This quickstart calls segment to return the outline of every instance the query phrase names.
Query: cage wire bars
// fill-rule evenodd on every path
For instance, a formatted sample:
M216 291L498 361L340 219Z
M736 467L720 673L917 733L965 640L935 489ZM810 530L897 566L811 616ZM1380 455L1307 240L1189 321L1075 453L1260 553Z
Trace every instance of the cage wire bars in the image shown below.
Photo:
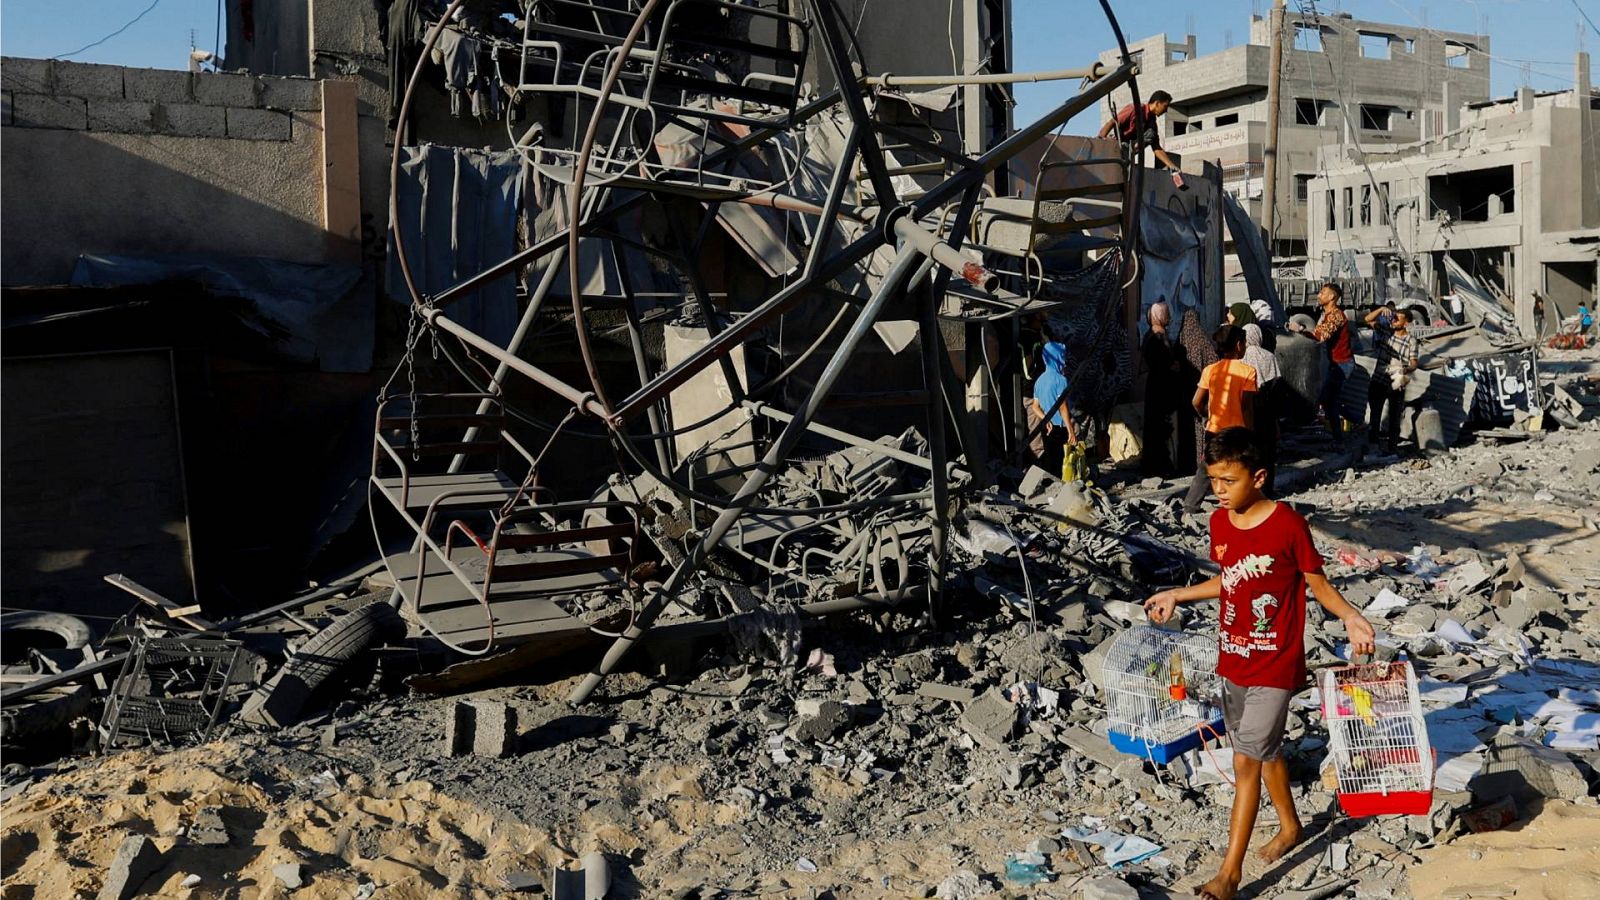
M562 59L562 40L524 40L552 73L546 88L583 96L592 106L580 144L556 174L569 181L567 225L495 265L430 296L419 292L397 217L403 139L424 66L444 26L466 0L453 0L428 31L401 103L390 171L392 244L416 326L450 338L497 363L480 414L502 401L502 384L515 372L571 406L570 414L603 424L613 444L630 462L679 494L718 512L663 582L650 584L643 604L588 676L572 691L568 702L581 704L647 633L670 600L684 589L742 516L802 512L759 503L760 496L807 433L884 453L885 445L814 421L844 370L887 307L914 309L927 403L927 457L896 452L929 476L927 489L802 511L810 515L859 511L895 503L924 507L933 534L927 560L929 605L935 608L944 578L953 460L945 423L954 421L958 448L971 448L965 416L949 414L963 394L937 323L953 275L963 291L1016 314L1032 300L1001 289L997 275L961 246L988 178L1015 156L1124 84L1137 105L1136 66L1108 0L1098 3L1121 48L1121 63L1030 74L960 74L911 80L955 85L1051 79L1083 79L1080 92L977 156L967 156L874 120L866 92L904 77L870 76L850 54L848 24L833 0L804 0L797 16L765 12L784 31L800 33L802 48L820 50L836 86L815 100L799 103L798 62L792 79L769 78L764 88L697 77L668 58L672 16L680 8L698 4L747 14L751 7L712 0L648 0L627 6L633 22L619 40L611 34L581 63ZM679 245L689 275L686 301L699 308L707 339L678 363L651 373L639 345L637 316L626 310L642 386L617 398L602 383L577 264L567 265L571 311L588 385L571 384L519 355L563 263L579 260L579 244L651 198L676 195L715 203L741 203L815 216L809 248L784 287L728 323L719 323L708 294L693 276L696 247ZM672 477L663 404L669 394L712 365L721 365L734 397L726 410L741 409L782 426L755 466L740 467L743 483L731 496L712 496ZM729 354L809 297L829 297L860 309L809 390L792 411L744 395ZM719 165L805 123L836 104L845 111L842 157L820 204L770 186L705 176ZM445 316L450 304L535 262L546 265L511 340L504 348ZM639 128L642 115L652 130L662 122L732 121L741 126L717 136L691 178L641 151L618 150L628 130ZM883 139L887 135L937 157L944 178L914 197L900 197ZM1137 135L1124 157L1120 263L1127 274L1135 265L1141 154ZM886 246L894 249L893 262L864 301L825 290L828 283ZM840 597L799 607L812 614L888 606L901 597ZM767 117L716 107L716 95L780 109ZM853 209L844 202L856 165L865 167L863 201ZM829 246L842 219L865 227L838 250ZM644 415L655 452L646 454L628 425ZM1129 276L1122 285L1129 325L1138 308ZM467 417L463 446L472 444L480 424ZM608 116L616 122L602 150L600 131ZM529 128L518 147L537 142L537 128ZM460 472L465 451L453 458L448 472ZM598 88L587 83L604 66Z

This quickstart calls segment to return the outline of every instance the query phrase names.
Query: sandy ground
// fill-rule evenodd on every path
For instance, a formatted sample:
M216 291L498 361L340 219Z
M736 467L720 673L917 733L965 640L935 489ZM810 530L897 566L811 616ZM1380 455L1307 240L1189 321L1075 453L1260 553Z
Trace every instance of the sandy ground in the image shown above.
M1418 852L1423 861L1408 872L1410 885L1417 900L1461 900L1512 897L1523 900L1586 900L1600 896L1600 809L1552 800L1534 815L1502 831L1464 836L1450 844Z

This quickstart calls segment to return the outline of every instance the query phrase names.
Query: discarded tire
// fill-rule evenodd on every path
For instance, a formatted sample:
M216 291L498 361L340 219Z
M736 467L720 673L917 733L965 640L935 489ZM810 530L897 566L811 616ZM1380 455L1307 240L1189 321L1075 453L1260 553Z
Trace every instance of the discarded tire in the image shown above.
M274 727L285 727L298 721L302 709L316 688L377 640L401 630L403 626L395 610L382 600L376 600L351 610L311 637L287 660L283 666L246 701L239 718L246 723Z
M6 664L25 662L30 649L76 650L88 645L92 637L91 629L83 620L71 615L49 612L13 612L0 619L0 646L4 647L3 660Z
M49 734L68 727L78 718L88 713L93 700L92 693L85 684L73 684L43 691L0 710L0 743L8 747L17 747L23 740Z

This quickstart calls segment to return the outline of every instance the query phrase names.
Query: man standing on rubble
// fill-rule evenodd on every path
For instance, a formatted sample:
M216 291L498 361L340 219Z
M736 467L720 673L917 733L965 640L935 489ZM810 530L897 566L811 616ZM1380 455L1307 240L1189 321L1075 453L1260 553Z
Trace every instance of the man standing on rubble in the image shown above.
M1098 136L1102 139L1110 137L1116 132L1123 143L1128 143L1142 133L1142 144L1151 150L1158 161L1170 171L1177 172L1179 168L1160 146L1158 120L1171 106L1172 96L1164 90L1157 90L1150 95L1149 102L1139 106L1129 103L1122 108L1115 117L1103 126Z
M1206 473L1220 506L1210 517L1210 558L1220 566L1220 574L1200 584L1159 592L1143 604L1151 621L1159 624L1170 620L1177 603L1219 598L1219 653L1216 672L1220 679L1224 718L1233 749L1235 789L1227 849L1217 876L1196 891L1203 900L1232 900L1240 884L1244 860L1254 828L1263 780L1277 813L1279 833L1257 852L1268 863L1281 859L1301 838L1302 829L1294 803L1288 765L1281 752L1290 700L1307 682L1305 639L1307 589L1328 613L1341 619L1354 656L1375 651L1375 630L1329 581L1305 519L1286 504L1274 501L1262 492L1268 474L1254 434L1246 428L1230 428L1207 438Z
M1337 437L1342 434L1344 420L1339 408L1339 397L1346 379L1355 367L1348 320L1340 305L1342 298L1342 288L1330 282L1323 285L1316 296L1322 311L1321 316L1310 336L1327 348L1329 364L1319 399L1328 427ZM1288 328L1297 331L1302 329L1292 322Z
M1419 365L1419 341L1408 334L1412 314L1406 310L1396 310L1386 305L1368 313L1363 319L1375 332L1375 365L1369 387L1369 410L1368 433L1371 438L1381 440L1382 453L1392 455L1397 453L1400 427L1400 408L1403 401L1405 381Z
M1042 349L1043 368L1035 382L1031 399L1032 411L1040 419L1047 419L1044 429L1044 451L1040 465L1051 474L1061 473L1067 446L1077 443L1077 433L1068 402L1069 380L1064 372L1066 361L1066 346L1051 340Z

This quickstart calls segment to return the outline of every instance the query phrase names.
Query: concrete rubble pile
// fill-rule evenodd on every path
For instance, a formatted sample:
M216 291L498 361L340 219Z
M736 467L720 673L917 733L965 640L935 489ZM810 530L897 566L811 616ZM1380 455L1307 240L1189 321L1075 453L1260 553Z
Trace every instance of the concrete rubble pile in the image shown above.
M501 689L471 701L391 696L361 705L356 695L289 728L252 730L244 717L231 723L246 772L299 766L331 792L352 781L398 788L417 781L438 784L486 809L569 831L678 829L688 806L724 825L691 830L675 851L633 873L644 882L675 870L687 898L805 879L824 885L853 842L902 839L939 842L947 871L888 875L885 891L904 896L971 897L1034 883L1060 888L1063 896L1123 896L1132 885L1170 886L1211 862L1225 838L1231 759L1225 750L1196 751L1164 767L1114 752L1106 741L1098 659L1111 636L1144 618L1138 604L1152 587L1205 575L1203 527L1180 514L1176 498L1123 499L1034 471L1019 474L1017 491L983 490L963 511L953 535L959 585L938 631L907 627L910 610L873 616L846 630L741 611L731 589L705 599L772 640L691 642L666 669L667 681L627 676L609 703L573 716L536 689ZM1593 428L1506 447L1481 442L1430 458L1425 468L1372 469L1293 498L1314 524L1334 582L1379 625L1382 656L1416 661L1439 771L1432 815L1378 819L1371 828L1339 817L1323 771L1327 738L1313 694L1301 695L1290 716L1288 748L1299 806L1315 828L1331 829L1331 850L1293 861L1280 884L1292 896L1389 896L1399 891L1414 852L1544 799L1592 802L1596 781L1600 669L1599 569L1549 573L1560 551L1534 540L1512 554L1415 541L1404 527L1386 529L1377 546L1330 542L1324 523L1412 504L1450 505L1491 499L1577 510L1591 533L1600 495L1600 448ZM1345 648L1342 628L1313 605L1306 643L1313 668L1339 663ZM1010 823L1003 848L952 835L951 823L989 817L1003 809ZM682 783L653 800L617 790L641 771L682 771ZM28 797L30 779L53 781L81 764L69 761L38 769L7 766L8 797ZM891 490L893 474L863 472L849 453L818 460L818 477L861 477ZM1184 609L1190 628L1208 630L1215 612L1204 604ZM746 835L735 855L720 843L731 827ZM662 502L663 531L684 511ZM220 830L196 819L195 844ZM360 610L363 598L339 599L337 608ZM522 879L531 884L557 877L541 870ZM560 785L554 795L527 785Z

